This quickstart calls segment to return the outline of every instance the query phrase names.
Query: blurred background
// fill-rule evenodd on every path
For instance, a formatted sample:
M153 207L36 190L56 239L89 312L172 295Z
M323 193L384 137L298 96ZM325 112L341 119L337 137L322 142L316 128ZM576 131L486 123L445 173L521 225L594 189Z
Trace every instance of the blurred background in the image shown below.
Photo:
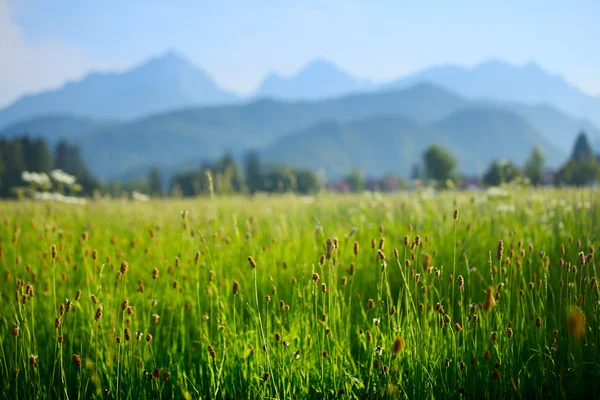
M76 196L107 195L193 196L208 192L211 184L217 193L295 192L383 190L408 190L423 186L477 188L514 182L536 185L594 185L600 175L600 51L600 3L593 1L566 2L552 1L454 2L414 4L358 1L249 2L123 1L84 2L0 0L0 193L1 197L68 195Z

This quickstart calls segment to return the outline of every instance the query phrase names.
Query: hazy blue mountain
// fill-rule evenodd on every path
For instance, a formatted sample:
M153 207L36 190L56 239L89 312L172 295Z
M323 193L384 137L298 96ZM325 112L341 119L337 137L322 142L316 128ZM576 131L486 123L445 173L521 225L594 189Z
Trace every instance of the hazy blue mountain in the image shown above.
M591 142L600 140L600 130L597 126L587 119L579 118L574 118L560 111L554 107L546 104L530 105L515 103L496 104L495 106L504 108L522 116L545 138L551 142L557 147L565 149L571 148L575 142L577 135L582 131L586 132Z
M487 107L470 107L459 111L430 125L432 129L442 134L456 146L474 153L477 157L461 160L460 166L464 171L482 173L493 159L508 159L522 165L530 154L534 145L538 145L545 154L547 165L555 167L566 160L568 149L561 149L542 136L526 119L512 112L500 109Z
M365 93L318 101L282 101L262 99L243 104L189 108L156 114L129 122L102 123L75 117L62 116L33 119L12 126L10 134L30 133L35 136L43 136L53 141L60 137L68 137L80 146L92 170L102 178L111 178L138 175L154 164L173 171L182 165L199 165L202 160L216 159L226 150L240 156L247 149L260 149L270 161L287 161L305 166L322 165L335 177L353 167L360 167L372 175L392 170L406 176L427 145L434 141L450 148L461 161L461 167L467 173L480 173L493 158L509 158L521 163L529 153L534 142L540 145L551 163L560 163L573 143L563 146L565 154L552 145L547 137L575 135L580 128L578 121L551 108L467 101L438 86L422 83L405 89Z
M552 104L568 114L575 116L592 120L596 125L600 126L600 97L589 96L574 86L570 84L561 76L549 73L535 63L518 66L492 59L473 68L467 68L451 65L434 67L403 78L395 82L383 86L387 88L398 88L410 86L420 82L430 82L448 89L460 95L472 98L484 98L497 101L526 103L531 104L543 103Z
M285 137L265 149L262 154L266 161L289 164L302 168L324 169L328 177L335 179L354 168L362 169L368 175L381 176L388 171L393 171L407 178L412 166L420 162L423 151L432 143L437 143L447 148L460 160L459 169L466 174L481 174L493 159L509 159L522 165L535 144L540 146L554 165L564 161L566 154L541 137L537 131L523 118L511 112L489 108L466 108L427 126L423 126L399 116L382 115L351 122L330 121L318 124Z
M237 105L204 107L193 108L155 115L128 123L118 124L96 130L77 140L92 168L102 177L116 177L149 164L172 165L189 159L203 160L216 158L224 151L228 150L239 153L251 148L259 149L290 133L327 120L349 121L384 113L410 118L420 123L428 123L454 112L465 104L464 100L444 90L429 84L422 84L404 90L356 95L316 102L288 102L262 99L249 103Z
M171 52L162 56L154 58L139 66L125 72L91 73L81 80L68 83L57 89L25 96L0 111L0 129L9 123L51 114L70 114L96 119L127 119L140 117L147 114L166 111L198 104L219 104L237 101L236 96L219 88L204 71L192 65L180 55Z
M290 77L282 77L276 73L272 73L264 79L255 94L258 97L266 97L278 99L295 100L314 100L350 94L350 93L369 90L375 87L371 82L355 78L348 73L332 63L324 60L315 60L304 67L296 74Z
M69 115L49 115L51 116L36 117L8 125L0 129L0 137L8 137L21 136L26 134L32 137L42 137L46 139L49 144L53 144L62 138L71 140L95 130L110 126L112 122L94 120L87 118Z

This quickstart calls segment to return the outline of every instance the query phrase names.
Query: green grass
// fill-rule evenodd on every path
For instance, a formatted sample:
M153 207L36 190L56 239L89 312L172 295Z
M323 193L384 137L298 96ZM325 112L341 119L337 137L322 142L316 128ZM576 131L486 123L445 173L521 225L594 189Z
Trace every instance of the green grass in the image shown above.
M459 398L463 390L468 398L599 397L600 341L597 255L581 266L578 253L593 254L600 243L599 193L588 190L528 190L516 190L506 199L488 199L484 193L445 193L439 196L401 195L319 196L313 200L293 196L152 201L148 203L101 201L79 206L25 202L0 203L0 264L6 275L0 282L0 393L3 398L143 398ZM73 308L56 320L68 298ZM338 238L338 247L329 244L330 259L326 257L328 239ZM497 259L498 241L503 240L503 258ZM494 307L487 298L489 287L494 288ZM127 272L118 277L123 260L128 264ZM379 256L377 250L383 236L386 244ZM81 358L81 368L73 361L74 353ZM254 258L257 268L251 268L247 256ZM239 294L233 294L234 280L239 284ZM464 278L464 288L458 286L458 274ZM515 206L514 211L502 211L506 204ZM52 258L52 245L57 246L57 259ZM355 257L353 248L356 241L361 249ZM458 220L453 219L455 207L461 211ZM27 294L29 284L33 285L33 296ZM122 308L126 298L131 309ZM95 320L101 304L102 317Z

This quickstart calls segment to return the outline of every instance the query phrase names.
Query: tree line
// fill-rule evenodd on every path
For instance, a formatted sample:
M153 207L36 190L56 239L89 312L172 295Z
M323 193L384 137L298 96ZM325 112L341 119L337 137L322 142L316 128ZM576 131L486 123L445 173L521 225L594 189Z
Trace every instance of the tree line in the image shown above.
M23 171L43 173L49 174L53 169L58 169L75 177L83 193L89 195L98 188L99 184L89 171L79 148L65 140L60 140L52 150L44 138L33 139L26 135L21 137L9 138L0 138L0 197L9 197L15 195L15 190L26 185L23 179Z
M24 171L47 173L54 169L59 169L75 177L84 195L90 195L96 192L117 196L134 191L139 191L156 197L166 195L177 197L187 197L208 194L212 192L220 194L270 192L295 192L303 194L315 193L324 187L325 181L315 171L284 166L263 164L257 151L247 152L241 168L231 153L226 153L214 162L205 161L196 169L176 173L167 185L163 184L163 177L159 168L152 168L146 178L127 182L112 181L104 183L93 177L88 168L79 148L65 140L60 140L52 150L43 138L32 139L28 136L21 137L0 139L0 197L16 196L15 190L25 185L22 176ZM525 178L533 185L549 184L581 186L600 180L600 164L593 152L585 133L581 132L576 139L570 158L551 176L552 182L546 175L544 154L538 147L534 147L529 157L521 167L508 160L493 160L481 178L483 186L495 186ZM434 181L439 187L459 182L461 178L457 172L458 160L446 149L433 143L423 153L422 162L414 166L410 178ZM347 191L378 190L391 191L405 187L409 184L396 174L389 173L378 179L367 180L361 170L352 170L334 185L330 184L329 189Z
M594 154L585 133L581 132L577 137L570 157L566 163L550 176L546 176L545 163L545 157L540 148L535 146L522 168L508 160L493 160L481 178L481 183L485 186L496 186L524 178L532 185L548 184L580 186L593 183L600 180L600 163ZM461 179L455 173L459 161L447 150L438 145L433 144L423 153L423 164L414 166L411 178L416 179L431 179L441 183L451 180L455 182Z

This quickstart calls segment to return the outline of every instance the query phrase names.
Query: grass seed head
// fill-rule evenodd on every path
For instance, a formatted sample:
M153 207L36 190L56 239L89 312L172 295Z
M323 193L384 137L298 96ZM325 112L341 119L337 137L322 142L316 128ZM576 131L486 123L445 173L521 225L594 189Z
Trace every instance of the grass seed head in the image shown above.
M95 320L98 321L102 318L103 314L103 307L101 304L97 309L95 315Z
M254 259L252 258L254 257L248 256L247 258L249 265L250 263L251 268L256 268L257 266L257 265Z
M360 247L358 242L356 241L355 240L353 248L353 252L355 256L358 256L359 250Z
M579 264L580 266L584 266L586 262L585 254L583 252L579 252L578 257Z
M568 327L570 334L574 337L578 339L582 339L585 335L586 327L586 321L585 314L579 308L575 308L569 312L568 321Z
M403 350L405 346L405 341L403 337L397 337L394 342L393 349L394 353L397 354L403 351Z
M216 352L214 348L210 345L208 345L208 351L211 357L211 358L215 359L216 355Z
M375 308L375 304L374 300L370 298L369 300L368 298L367 307L370 311L371 310Z
M483 307L484 311L489 312L492 310L495 305L494 289L491 285L489 288L488 286L487 293L485 303L484 302Z
M233 284L232 291L234 295L237 295L239 292L239 283L236 281L234 281Z
M73 354L72 357L73 362L75 363L78 368L81 368L82 366L82 362L81 358L79 354Z
M123 274L125 274L129 269L129 267L127 261L123 261L121 264L120 268L120 272Z
M502 261L504 248L503 241L501 240L498 241L496 257L498 261Z

